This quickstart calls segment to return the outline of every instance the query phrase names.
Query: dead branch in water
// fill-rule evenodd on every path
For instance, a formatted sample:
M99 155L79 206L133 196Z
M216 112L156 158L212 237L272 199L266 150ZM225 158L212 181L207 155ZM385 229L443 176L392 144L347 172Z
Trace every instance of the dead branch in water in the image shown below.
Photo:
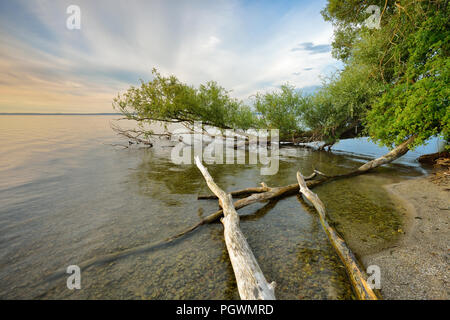
M211 190L219 199L220 204L223 209L224 216L221 220L224 227L224 236L226 245L233 268L240 296L244 300L255 300L259 299L266 300L275 300L275 293L274 295L275 282L269 284L263 274L246 239L239 226L239 217L233 204L231 195L226 193L216 184L206 168L202 164L199 158L195 157L196 164L206 180L208 186Z
M325 231L331 243L338 254L346 269L354 289L359 299L364 300L377 300L378 298L365 280L367 277L365 273L354 255L347 245L344 240L328 222L325 207L323 203L317 195L310 190L300 172L297 172L297 178L300 189L300 193L304 195L314 206L319 214L319 218L323 228Z
M260 187L246 188L230 192L231 195L236 198L257 193L261 193L266 192L272 190L266 184L262 182ZM217 195L198 195L197 199L199 200L212 199L217 199ZM310 176L305 177L305 180L310 180L317 176L317 172L313 172Z
M145 132L134 129L124 129L119 126L115 124L111 124L111 127L117 134L129 139L129 144L138 143L136 144L141 144L141 143L149 147L153 147L153 143L149 140L141 137L145 136Z

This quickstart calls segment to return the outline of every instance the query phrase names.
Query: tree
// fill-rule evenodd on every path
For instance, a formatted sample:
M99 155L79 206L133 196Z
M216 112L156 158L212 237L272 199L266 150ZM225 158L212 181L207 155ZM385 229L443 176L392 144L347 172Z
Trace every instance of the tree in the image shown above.
M302 95L302 93L289 84L281 85L281 91L276 91L264 93L258 93L255 98L255 102L254 107L256 111L260 113L260 118L258 123L258 127L266 129L279 129L280 139L285 141L294 140L302 134L304 130L301 125L301 120L302 110L308 102L308 97Z
M155 122L172 123L180 123L187 126L192 126L195 121L202 121L204 125L212 126L223 129L239 128L245 130L254 126L257 120L250 108L239 101L230 97L228 92L215 82L211 81L196 88L180 82L175 76L164 77L157 70L152 69L153 79L146 83L142 81L140 87L131 87L123 94L116 97L113 102L113 107L125 115L127 119L137 121L141 128L146 124ZM143 129L147 136L152 135L151 131Z
M371 98L379 89L379 84L367 77L367 69L365 65L352 64L340 72L327 79L323 85L310 99L309 103L305 104L302 110L302 120L306 127L310 128L313 133L314 140L320 140L325 141L326 145L331 145L337 142L339 139L356 137L362 134L364 129L363 120L370 105Z
M113 107L124 115L126 119L138 121L139 129L124 130L117 126L113 128L128 138L152 145L141 137L149 138L155 135L146 125L157 122L168 123L179 123L192 131L195 120L201 122L205 125L221 129L234 129L245 135L247 129L279 129L281 141L291 141L305 134L302 129L300 119L301 111L308 98L293 87L288 85L283 85L280 92L258 93L255 98L255 104L251 107L236 99L230 97L229 92L214 82L209 82L196 88L181 82L174 76L162 76L157 70L153 69L153 80L141 83L140 87L131 87L123 94L116 97L113 102ZM258 111L260 116L255 115Z
M333 55L345 62L345 67L338 82L348 82L345 74L363 68L367 79L353 82L358 88L371 87L365 98L366 112L361 113L361 120L366 128L366 132L375 141L388 146L398 145L410 137L415 136L410 146L412 148L424 143L430 136L441 135L449 141L450 112L448 102L449 90L448 86L449 80L449 7L447 1L418 1L412 0L390 1L379 1L378 5L383 8L381 12L380 29L370 29L363 24L368 15L364 10L367 5L363 2L354 0L350 1L330 0L322 13L325 19L332 22L335 27L335 35L333 45ZM342 90L328 90L333 101L342 97Z
M394 32L398 28L391 52L387 58L395 62L385 68L382 61L381 75L388 74L383 93L375 102L367 117L368 133L376 140L386 145L397 145L410 136L417 135L413 147L422 144L431 136L442 135L448 141L450 137L450 110L448 99L450 92L449 86L450 80L450 63L449 54L450 24L448 18L450 11L447 3L437 1L436 4L414 3L414 7L407 2L401 13L394 16L387 27Z

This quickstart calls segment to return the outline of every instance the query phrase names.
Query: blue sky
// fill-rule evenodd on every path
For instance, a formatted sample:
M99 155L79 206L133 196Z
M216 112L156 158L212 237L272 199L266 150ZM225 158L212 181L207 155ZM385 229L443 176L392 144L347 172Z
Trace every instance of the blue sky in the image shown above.
M151 80L151 68L156 67L162 74L173 74L186 83L197 85L213 79L231 91L234 97L245 99L259 91L274 90L282 84L288 82L297 87L309 90L321 84L320 76L334 71L340 65L331 57L330 46L332 35L332 25L323 21L319 11L325 6L325 1L255 1L213 0L144 1L130 0L124 1L0 0L0 112L112 112L111 101L119 93L142 80ZM81 8L81 30L66 29L67 7L73 4Z

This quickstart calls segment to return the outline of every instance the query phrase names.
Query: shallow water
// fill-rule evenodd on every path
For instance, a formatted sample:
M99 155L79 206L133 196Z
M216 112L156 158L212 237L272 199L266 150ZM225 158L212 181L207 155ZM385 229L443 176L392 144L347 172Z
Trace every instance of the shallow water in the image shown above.
M177 233L217 209L217 201L195 199L198 193L208 193L207 186L195 165L175 165L169 160L170 148L134 149L115 148L108 144L121 142L108 125L115 116L0 116L0 298L78 299L83 298L126 299L222 299L239 298L223 238L223 228L220 223L204 226L190 235L170 244L81 270L81 290L68 291L66 284L67 274L57 273L73 264L78 265L106 254L155 242ZM344 270L321 228L317 215L299 196L272 202L253 205L242 209L241 227L266 277L277 282L277 299L339 299L352 298L352 292ZM405 162L392 164L366 175L326 184L315 189L324 202L334 223L358 254L363 254L388 244L398 236L402 213L390 199L382 185L423 174L423 169L407 157ZM281 149L279 174L272 176L261 176L258 165L208 165L209 172L225 191L255 186L264 181L271 187L294 183L297 169L308 175L313 167L330 174L346 172L365 160L355 155L312 151L303 149ZM366 142L364 146L374 153L381 151ZM426 152L434 152L432 145Z

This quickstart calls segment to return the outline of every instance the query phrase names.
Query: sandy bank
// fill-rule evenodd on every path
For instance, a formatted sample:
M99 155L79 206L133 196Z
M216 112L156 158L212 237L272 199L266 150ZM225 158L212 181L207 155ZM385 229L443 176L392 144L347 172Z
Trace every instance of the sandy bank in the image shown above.
M385 186L392 196L407 212L404 223L404 235L393 246L377 253L361 257L363 265L378 265L381 270L381 288L384 299L449 299L450 294L449 281L449 266L450 258L449 254L450 240L449 219L450 211L450 195L449 186L439 186L429 181L429 178L419 178Z

